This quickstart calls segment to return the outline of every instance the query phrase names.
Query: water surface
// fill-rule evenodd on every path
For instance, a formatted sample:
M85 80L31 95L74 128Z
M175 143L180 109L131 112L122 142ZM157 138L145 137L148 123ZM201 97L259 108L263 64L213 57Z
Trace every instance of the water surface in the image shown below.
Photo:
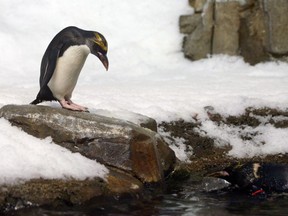
M144 197L115 197L98 200L96 199L82 206L74 207L50 208L52 207L35 207L16 211L8 213L5 215L26 216L80 216L92 216L96 215L113 216L167 216L171 215L180 216L212 216L216 215L225 216L260 215L265 216L288 215L288 196L283 195L270 198L264 200L250 197L243 193L230 191L226 189L223 190L213 191L213 187L218 187L226 186L224 181L222 186L218 183L212 183L206 180L202 181L195 181L195 179L190 179L184 182L170 184L165 193L154 192Z

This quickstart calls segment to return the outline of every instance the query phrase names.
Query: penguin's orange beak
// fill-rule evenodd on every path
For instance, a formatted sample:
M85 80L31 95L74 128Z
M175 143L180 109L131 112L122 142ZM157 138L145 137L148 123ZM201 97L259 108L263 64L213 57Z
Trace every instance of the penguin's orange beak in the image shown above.
M107 56L101 53L102 52L97 52L96 56L97 56L102 63L106 69L106 72L108 70L109 66L109 62Z

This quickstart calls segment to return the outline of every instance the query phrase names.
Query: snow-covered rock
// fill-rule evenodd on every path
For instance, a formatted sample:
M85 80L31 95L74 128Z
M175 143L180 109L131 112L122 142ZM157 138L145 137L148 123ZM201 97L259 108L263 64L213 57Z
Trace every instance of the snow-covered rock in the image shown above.
M86 157L125 171L130 173L140 179L145 183L155 183L163 181L165 176L172 170L175 162L175 154L168 146L158 134L148 129L143 128L133 123L118 119L94 114L79 112L74 112L63 109L53 108L46 106L18 105L6 105L0 109L0 116L8 120L14 125L21 127L24 131L39 138L51 137L53 142L66 148L73 152L78 152Z

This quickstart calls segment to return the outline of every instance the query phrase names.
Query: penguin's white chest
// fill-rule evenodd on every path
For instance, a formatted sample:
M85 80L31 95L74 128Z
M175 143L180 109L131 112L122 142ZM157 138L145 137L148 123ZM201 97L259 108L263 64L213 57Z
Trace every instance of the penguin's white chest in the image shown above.
M48 81L48 86L53 94L53 96L59 100L67 99L66 100L71 98L72 94L77 82L79 75L89 53L90 53L90 49L85 45L76 45L68 48L60 58L58 58L54 72L49 82Z

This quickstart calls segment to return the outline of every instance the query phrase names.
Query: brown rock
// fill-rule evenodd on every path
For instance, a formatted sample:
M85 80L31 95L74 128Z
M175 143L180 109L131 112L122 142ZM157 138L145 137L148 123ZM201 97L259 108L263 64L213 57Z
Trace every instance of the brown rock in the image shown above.
M8 120L13 124L20 127L26 132L39 138L44 138L50 135L55 143L67 148L73 152L78 152L87 157L92 159L96 159L106 165L120 169L130 173L140 179L145 183L153 183L162 182L165 175L169 173L173 168L175 161L175 154L161 138L158 134L152 131L138 126L132 123L118 119L87 113L74 112L62 109L43 106L21 105L23 106L12 105L8 105L0 108L0 116Z
M15 209L33 206L38 206L47 205L51 206L76 205L82 204L89 201L94 198L108 196L131 194L131 195L141 193L143 190L143 184L137 179L127 173L114 169L110 169L108 174L105 180L98 178L82 180L70 179L34 179L15 185L4 185L0 186L0 211L5 211L11 209Z
M143 184L139 180L132 176L124 172L119 171L121 170L110 169L109 175L107 177L107 192L109 195L122 194L134 194L142 191L143 189Z
M93 179L81 181L73 180L45 179L34 179L21 184L15 185L11 185L1 186L0 196L4 198L0 201L0 205L3 211L6 208L12 208L16 207L20 208L25 207L31 205L54 205L54 206L67 204L71 205L75 205L83 203L95 197L99 196L104 195L105 189L105 182L101 179Z
M141 179L145 179L145 181L150 182L158 182L159 180L163 180L163 173L158 171L159 167L161 167L158 152L155 145L153 145L153 140L151 140L148 136L144 135L139 135L131 145L131 154L132 168L134 172L139 173L138 177ZM149 169L142 169L146 167L149 167Z

